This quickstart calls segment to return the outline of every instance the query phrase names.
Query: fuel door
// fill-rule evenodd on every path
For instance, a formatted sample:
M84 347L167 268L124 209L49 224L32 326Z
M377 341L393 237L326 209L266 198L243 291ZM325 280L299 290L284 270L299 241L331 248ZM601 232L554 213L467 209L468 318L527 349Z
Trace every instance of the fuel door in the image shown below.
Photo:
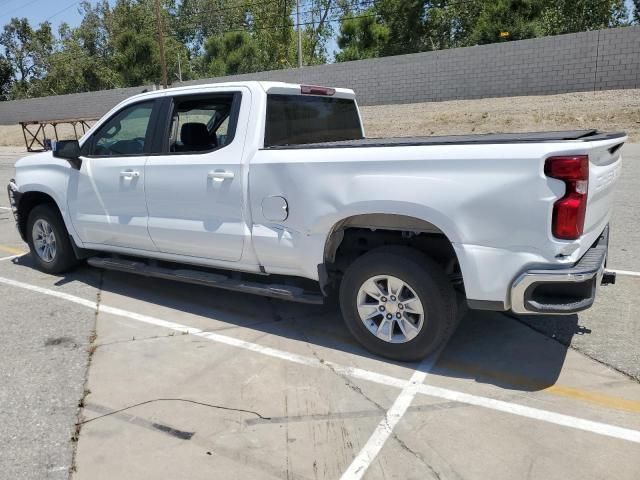
M275 222L280 222L286 220L288 216L288 204L285 198L281 196L270 196L264 198L262 202L262 212L265 219Z

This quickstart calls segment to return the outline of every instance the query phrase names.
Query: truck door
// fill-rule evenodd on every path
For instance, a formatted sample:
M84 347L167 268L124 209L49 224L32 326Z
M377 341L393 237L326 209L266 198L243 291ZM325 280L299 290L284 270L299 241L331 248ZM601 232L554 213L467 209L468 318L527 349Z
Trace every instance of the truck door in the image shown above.
M83 243L123 247L146 250L156 250L147 231L147 213L144 189L144 166L151 148L154 113L160 104L156 99L127 105L112 115L83 145L82 167L78 175L73 177L69 186L68 201L72 222Z
M243 173L242 162L244 138L236 133L238 125L247 123L250 105L248 89L240 87L233 89L213 89L208 93L174 95L164 100L169 103L163 154L150 156L145 168L147 205L149 210L148 229L153 242L161 252L210 259L237 261L242 257L245 236L248 231L243 215Z

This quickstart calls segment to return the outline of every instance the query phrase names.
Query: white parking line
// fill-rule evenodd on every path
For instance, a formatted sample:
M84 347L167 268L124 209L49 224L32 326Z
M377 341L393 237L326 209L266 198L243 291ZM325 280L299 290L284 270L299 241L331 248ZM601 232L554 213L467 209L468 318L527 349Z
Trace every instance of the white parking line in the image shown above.
M640 277L640 272L638 272L623 270L607 269L607 270L615 273L620 275L631 276L635 276Z
M421 385L417 387L419 393L452 401L473 405L545 422L629 441L640 444L640 431L624 428L571 416L509 402L479 396L428 385Z
M6 261L23 256L25 254L15 254L17 255L12 255L0 258L0 261Z
M369 467L375 459L392 433L395 427L404 415L411 404L417 393L417 387L423 383L429 371L431 371L441 352L439 350L437 353L429 357L422 362L413 374L409 382L402 390L394 402L376 428L373 433L364 446L341 477L341 480L358 480L362 478Z
M6 207L0 206L0 209L3 210L11 210L11 209L10 207Z
M153 317L100 304L99 311L166 328L176 331L188 333L220 343L241 348L275 358L279 358L295 363L318 368L330 368L340 374L384 385L402 389L411 385L410 381L358 368L346 366L284 351L215 333L209 332ZM625 428L517 404L428 385L421 384L415 386L418 393L429 396L481 407L562 426L568 427L640 444L640 431ZM62 299L93 309L97 307L96 302L62 292L48 289L6 278L0 276L0 283Z

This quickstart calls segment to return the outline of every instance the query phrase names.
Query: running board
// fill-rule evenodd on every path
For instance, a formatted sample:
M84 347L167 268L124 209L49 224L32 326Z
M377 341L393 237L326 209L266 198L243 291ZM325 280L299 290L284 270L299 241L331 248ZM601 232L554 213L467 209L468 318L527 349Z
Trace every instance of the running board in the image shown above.
M135 274L149 277L173 280L181 282L218 288L259 295L273 298L310 304L321 304L325 301L322 295L307 292L302 288L286 285L269 284L233 279L222 274L186 269L173 269L153 266L141 261L128 260L120 258L92 257L86 260L89 265L99 268Z

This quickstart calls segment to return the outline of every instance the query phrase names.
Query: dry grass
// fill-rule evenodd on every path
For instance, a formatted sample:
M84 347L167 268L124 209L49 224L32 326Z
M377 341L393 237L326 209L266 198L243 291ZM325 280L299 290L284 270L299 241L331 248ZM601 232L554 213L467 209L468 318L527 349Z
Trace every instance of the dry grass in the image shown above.
M609 91L576 93L542 96L531 96L392 105L361 107L367 136L406 136L529 131L587 129L594 128L607 131L624 131L628 133L631 141L640 141L640 90L617 90Z
M392 105L361 107L366 130L368 136L405 136L528 131L585 129L594 128L607 131L624 131L628 133L631 141L640 142L640 89L574 93L543 96L529 96ZM20 126L0 126L0 146L25 146ZM66 125L58 128L60 139L73 138L73 130ZM46 131L49 137L54 136L51 128Z

